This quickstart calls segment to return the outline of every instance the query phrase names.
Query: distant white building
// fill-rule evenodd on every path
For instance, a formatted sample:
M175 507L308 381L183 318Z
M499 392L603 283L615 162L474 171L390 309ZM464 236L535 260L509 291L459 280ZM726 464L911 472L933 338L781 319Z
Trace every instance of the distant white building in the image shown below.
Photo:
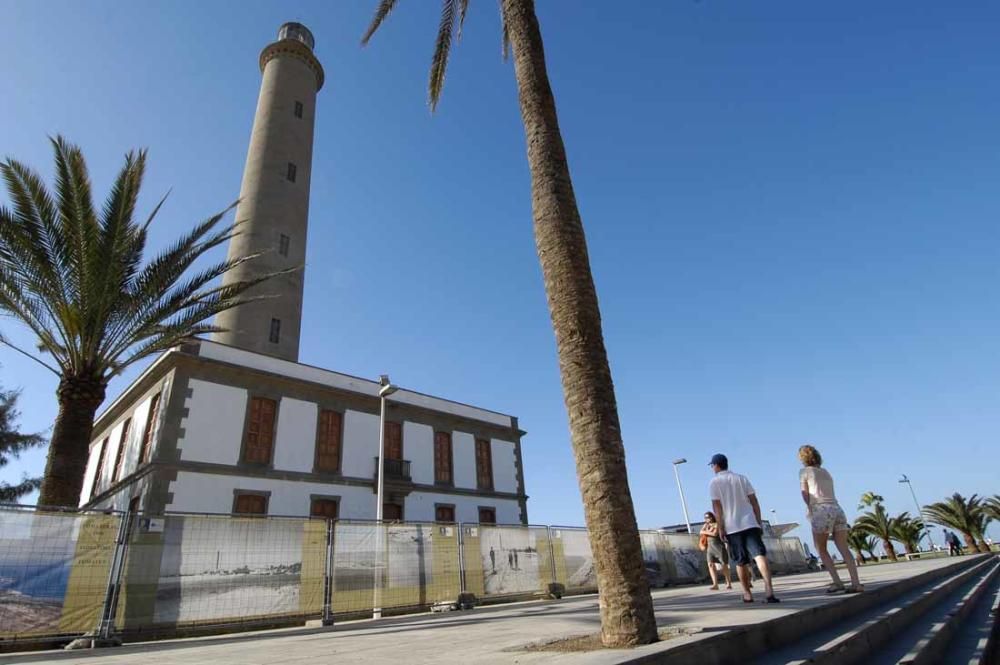
M164 353L103 412L96 420L80 505L87 508L139 509L148 512L222 513L374 519L379 430L379 383L210 342L200 340ZM520 447L521 432L515 417L403 389L390 396L387 407L385 520L528 523Z

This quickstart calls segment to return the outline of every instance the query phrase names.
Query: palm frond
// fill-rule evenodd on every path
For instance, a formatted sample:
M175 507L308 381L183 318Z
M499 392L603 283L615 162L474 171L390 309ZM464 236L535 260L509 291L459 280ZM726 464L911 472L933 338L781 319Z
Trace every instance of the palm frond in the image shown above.
M469 4L469 0L459 0L459 13L457 33L457 39L461 41L464 24Z
M503 4L503 0L499 0L500 4L500 9L502 33L502 57L504 61L508 61L510 54L510 40L508 24L504 10Z
M370 40L375 33L394 8L396 4L397 0L381 0L370 25L363 36L361 41L362 45L367 45Z
M432 111L436 110L443 88L453 35L455 30L456 14L456 0L442 0L442 7L437 38L430 71L428 87L428 101Z

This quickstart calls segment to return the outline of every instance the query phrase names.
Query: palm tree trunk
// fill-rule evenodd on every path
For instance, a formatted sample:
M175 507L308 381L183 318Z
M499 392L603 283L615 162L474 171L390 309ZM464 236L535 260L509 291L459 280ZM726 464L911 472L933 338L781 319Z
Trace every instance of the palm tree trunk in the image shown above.
M963 537L965 541L966 547L970 553L975 553L979 551L978 546L974 537L971 533L962 530Z
M584 232L575 197L552 92L547 75L542 39L532 0L503 0L502 9L511 43L530 168L535 238L557 345L562 382L578 476L599 586L603 644L611 647L651 643L657 639L657 631L628 481L614 389L604 343L598 302L590 268Z
M89 453L89 447L96 410L104 400L106 387L103 382L94 379L75 377L64 377L60 382L57 392L59 409L50 443L47 463L38 501L40 506L65 507L75 508L79 506L80 496Z
M894 562L897 561L897 556L894 548L890 540L884 540L884 548L889 559Z

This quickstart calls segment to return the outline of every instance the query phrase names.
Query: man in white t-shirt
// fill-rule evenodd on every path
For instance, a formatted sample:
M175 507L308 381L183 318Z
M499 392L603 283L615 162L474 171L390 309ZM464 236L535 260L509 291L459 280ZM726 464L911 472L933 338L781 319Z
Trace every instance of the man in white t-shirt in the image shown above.
M756 562L765 583L766 603L780 602L774 595L771 575L762 538L762 524L760 507L753 487L747 477L728 471L728 458L722 454L715 454L709 463L715 473L709 485L709 492L719 527L719 536L728 542L731 557L737 565L737 571L743 590L743 601L748 604L753 602L750 586L751 572L749 567L752 558Z

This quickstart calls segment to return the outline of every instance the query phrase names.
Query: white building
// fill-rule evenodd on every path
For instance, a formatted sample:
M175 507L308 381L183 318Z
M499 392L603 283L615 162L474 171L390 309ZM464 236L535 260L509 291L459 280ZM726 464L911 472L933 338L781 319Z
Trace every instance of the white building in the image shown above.
M138 509L153 515L165 512L257 514L375 519L375 484L379 437L379 383L210 342L198 341L164 353L97 418L80 504L84 508ZM403 389L389 397L386 421L386 520L527 523L518 422L515 417Z
M234 513L374 519L376 515L375 485L380 406L377 383L298 363L303 287L306 242L316 96L325 81L312 33L300 23L286 23L258 58L262 79L236 216L243 225L230 242L230 259L256 256L225 276L224 283L287 271L254 288L253 294L266 296L220 314L215 323L224 329L210 341L198 341L166 352L96 420L80 505L89 508L140 509L152 515L167 512ZM519 443L522 433L514 417L402 389L391 396L387 414L385 520L528 523Z

